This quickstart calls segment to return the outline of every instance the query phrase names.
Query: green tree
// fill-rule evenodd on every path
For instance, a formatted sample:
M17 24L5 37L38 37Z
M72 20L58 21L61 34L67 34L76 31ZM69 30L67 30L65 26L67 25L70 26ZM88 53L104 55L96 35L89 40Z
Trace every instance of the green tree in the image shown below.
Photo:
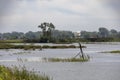
M112 38L116 38L118 33L116 30L112 29L110 31L110 35Z
M52 23L43 22L45 23L41 23L41 25L37 26L42 29L43 36L40 38L44 41L42 42L49 42L51 39L51 35L52 31L56 28L55 27Z
M99 36L102 38L107 38L109 36L109 32L108 29L104 28L105 27L100 27L99 30Z

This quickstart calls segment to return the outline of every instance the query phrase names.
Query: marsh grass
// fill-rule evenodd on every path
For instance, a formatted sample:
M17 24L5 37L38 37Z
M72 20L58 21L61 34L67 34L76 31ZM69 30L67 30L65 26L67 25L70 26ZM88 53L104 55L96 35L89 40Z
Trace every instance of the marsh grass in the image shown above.
M112 54L116 53L120 54L120 50L116 50L112 51L107 51L102 53L114 53Z
M43 45L44 46L38 45L32 45L34 44L28 45L15 45L7 43L0 43L0 49L18 49L31 50L40 49L40 50L49 48L52 49L58 49L71 48L80 48L78 46L72 45L66 46L68 45L62 45L58 46L60 45L55 46ZM84 46L82 46L82 48L87 48Z
M120 50L115 50L117 51L110 51L110 53L120 53Z
M0 43L23 43L25 41L21 40L0 40Z
M76 48L78 47L74 45L70 45L68 46L64 45L58 46L60 45L54 46L43 45L42 48L49 48L53 49L62 48Z
M44 74L45 75L40 75L36 74L32 71L27 71L25 67L24 67L20 69L16 68L18 67L10 68L3 66L0 65L0 80L50 80L50 78Z
M41 51L42 47L38 45L39 46L35 45L15 45L7 43L0 43L0 49L21 49L28 50L32 49L30 50L40 49Z
M81 56L81 58L44 58L42 59L46 62L84 62L89 61L89 58L84 58L84 60Z

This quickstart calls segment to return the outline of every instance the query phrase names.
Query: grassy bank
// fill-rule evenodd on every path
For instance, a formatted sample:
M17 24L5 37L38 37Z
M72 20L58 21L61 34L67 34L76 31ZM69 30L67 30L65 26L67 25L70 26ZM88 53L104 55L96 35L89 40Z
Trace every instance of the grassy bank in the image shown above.
M17 67L11 68L10 68L3 66L0 65L0 80L50 80L50 78L48 76L44 75L38 75L33 72L31 72L27 71L23 66L23 68L19 70Z
M58 46L54 46L44 45L43 46L39 45L16 45L5 43L0 43L0 49L22 49L27 50L32 49L33 50L38 49L42 49L46 48L44 49L49 48L53 49L62 48L80 48L78 46L72 45L68 45L70 46L63 45L59 46L58 44ZM85 46L81 46L84 48L85 48Z

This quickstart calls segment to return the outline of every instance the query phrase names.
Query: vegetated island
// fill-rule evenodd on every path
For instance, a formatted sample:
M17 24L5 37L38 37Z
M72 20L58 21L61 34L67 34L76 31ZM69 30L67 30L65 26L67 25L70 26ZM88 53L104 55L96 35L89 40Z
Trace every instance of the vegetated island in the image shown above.
M68 48L79 48L79 46L72 45L66 46L68 45L58 45L54 46L44 45L43 46L39 45L31 45L33 44L29 45L17 45L6 43L0 43L0 49L21 49L28 50L32 49L33 50L38 49L42 50L43 49L48 49L48 48L52 49L56 49L61 48L61 49ZM86 46L82 46L82 48L86 48Z
M25 67L24 67L20 69L16 67L12 68L10 68L0 65L0 80L51 80L49 77L44 74L45 75L40 75L36 74L32 71L27 71Z
M86 58L79 57L81 58L43 58L43 61L48 62L86 62L90 60L90 58L88 57L84 57Z

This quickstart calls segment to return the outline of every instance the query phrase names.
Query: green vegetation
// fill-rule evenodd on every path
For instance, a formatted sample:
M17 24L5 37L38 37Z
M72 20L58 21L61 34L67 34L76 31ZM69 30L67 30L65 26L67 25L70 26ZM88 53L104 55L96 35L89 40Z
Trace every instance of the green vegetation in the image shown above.
M16 40L0 40L0 43L23 43L25 41L18 39Z
M52 32L55 28L55 26L51 23L43 22L45 23L40 23L42 24L37 27L42 29L43 36L42 34L41 38L42 38L40 42L46 42L44 43L52 41Z
M107 28L101 27L98 29L98 31L91 32L87 31L82 31L78 33L76 32L69 31L65 31L55 30L55 26L51 23L43 22L45 23L41 23L41 25L37 26L43 31L39 31L35 32L30 31L26 33L18 32L4 33L0 33L0 43L19 43L23 42L24 44L24 42L29 43L67 43L82 42L116 42L114 41L119 42L120 40L120 31L118 31L114 29L108 30Z
M16 68L18 67L10 68L3 66L0 65L0 80L50 80L50 78L48 76L44 75L38 75L31 71L30 72L25 69L27 68L24 67L21 69Z
M84 60L81 56L81 58L50 58L46 59L48 58L43 58L44 61L49 62L84 62L89 61L89 58L84 58Z
M120 53L120 50L115 50L117 51L112 51L109 53Z
M16 45L5 43L0 43L0 49L21 49L28 50L32 49L30 50L40 49L41 50L45 48L45 49L48 48L55 49L62 48L60 49L69 48L79 48L79 47L74 45L70 45L68 46L64 45L58 46L60 45L56 46L52 46L44 45L43 46L39 45ZM85 48L85 46L82 46L82 48Z
M42 47L41 46L29 45L16 45L5 43L0 43L0 49L22 49L26 50L31 49L33 50L38 49L42 49Z
M113 51L107 51L103 53L120 53L120 50L117 50Z

